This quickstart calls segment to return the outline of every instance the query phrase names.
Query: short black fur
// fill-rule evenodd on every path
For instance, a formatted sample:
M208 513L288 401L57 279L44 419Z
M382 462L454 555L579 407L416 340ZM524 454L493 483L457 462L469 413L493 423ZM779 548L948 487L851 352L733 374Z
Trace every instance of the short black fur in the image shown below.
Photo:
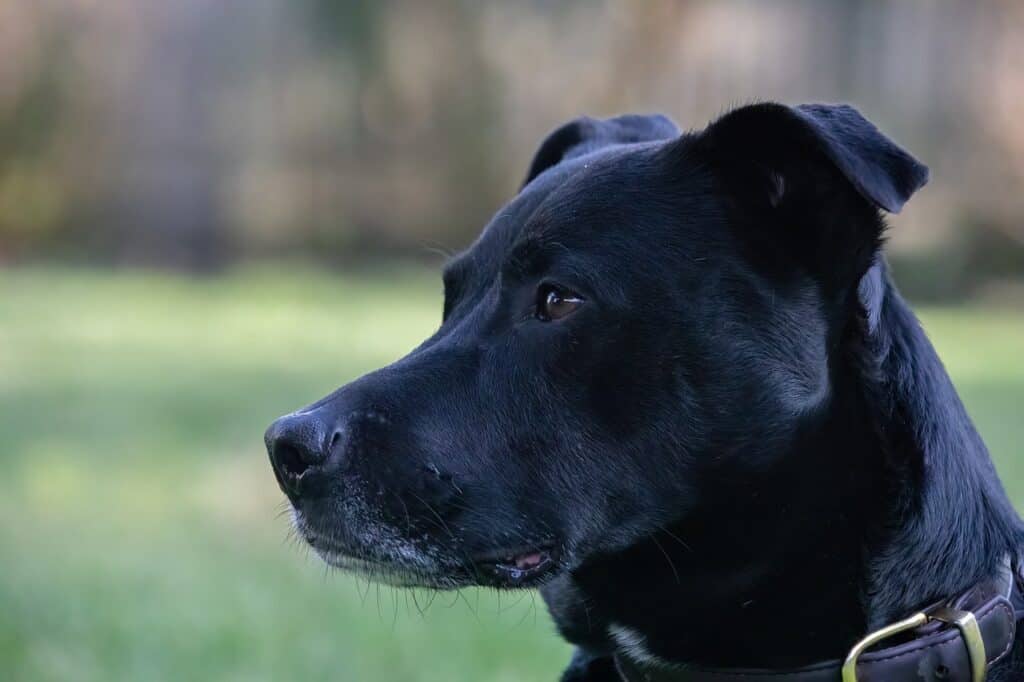
M990 459L934 350L892 282L881 251L885 226L878 210L896 212L927 179L927 170L849 106L767 104L737 108L698 132L682 134L661 115L575 120L552 133L541 145L518 195L495 216L476 243L446 267L444 314L439 330L405 358L279 420L266 434L275 472L294 506L298 530L327 561L395 583L449 588L468 584L540 588L562 634L579 647L563 680L615 680L611 655L734 667L781 667L840 657L862 634L991 574L1006 555L1017 560L1024 536ZM988 678L1002 682L1024 676L1024 639ZM551 290L583 300L557 321L540 313Z

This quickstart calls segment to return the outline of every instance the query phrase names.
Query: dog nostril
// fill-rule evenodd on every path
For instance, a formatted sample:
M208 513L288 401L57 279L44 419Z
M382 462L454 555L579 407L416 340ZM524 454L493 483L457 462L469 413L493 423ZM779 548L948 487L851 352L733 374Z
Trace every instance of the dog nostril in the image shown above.
M329 450L332 451L337 445L341 439L342 435L341 430L336 430L333 434L330 443Z
M299 452L295 447L285 444L278 444L274 449L274 455L279 467L284 473L293 477L297 477L303 473L306 469L307 465Z
M269 455L280 483L285 492L293 496L299 494L299 479L311 468L323 465L328 455L326 444L326 425L314 415L300 413L283 417L274 422L268 430L265 438Z

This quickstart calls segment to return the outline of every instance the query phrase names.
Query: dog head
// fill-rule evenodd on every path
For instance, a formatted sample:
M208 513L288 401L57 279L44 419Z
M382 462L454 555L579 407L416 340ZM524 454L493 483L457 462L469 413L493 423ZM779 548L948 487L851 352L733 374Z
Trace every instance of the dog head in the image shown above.
M875 259L884 226L878 210L896 211L927 179L927 171L850 107L761 104L736 109L699 132L680 135L672 123L660 116L626 116L608 120L578 119L558 129L542 142L521 191L497 213L474 244L445 267L443 318L437 331L407 356L275 422L265 436L277 480L292 503L298 530L327 562L399 584L449 587L475 583L506 587L534 586L560 571L618 551L730 494L737 479L779 466L784 446L831 397L834 347L860 309L857 286Z

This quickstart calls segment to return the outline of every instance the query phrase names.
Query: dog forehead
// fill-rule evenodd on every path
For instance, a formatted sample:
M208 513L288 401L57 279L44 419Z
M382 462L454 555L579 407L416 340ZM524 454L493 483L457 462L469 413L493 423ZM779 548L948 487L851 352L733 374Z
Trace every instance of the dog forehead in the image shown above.
M449 269L460 270L472 264L475 269L496 270L517 246L527 243L562 242L563 238L578 242L597 232L618 228L628 231L629 225L622 217L644 209L647 204L642 197L660 191L656 183L649 182L655 173L651 159L658 142L614 147L565 161L546 171L532 181L494 216L468 251L449 264Z

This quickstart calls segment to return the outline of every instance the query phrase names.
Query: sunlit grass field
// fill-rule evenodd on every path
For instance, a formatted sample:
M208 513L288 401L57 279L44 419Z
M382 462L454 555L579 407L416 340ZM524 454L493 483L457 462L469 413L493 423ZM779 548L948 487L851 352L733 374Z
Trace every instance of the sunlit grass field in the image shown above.
M440 317L440 277L420 270L386 268L358 276L333 276L283 267L240 270L228 276L193 281L169 275L33 269L0 272L0 680L188 680L499 681L555 679L570 653L556 635L538 596L465 590L459 595L398 592L327 571L286 537L288 523L262 445L262 431L273 417L319 397L358 374L402 356L435 327ZM922 317L992 452L1018 507L1024 507L1024 310L922 309Z

